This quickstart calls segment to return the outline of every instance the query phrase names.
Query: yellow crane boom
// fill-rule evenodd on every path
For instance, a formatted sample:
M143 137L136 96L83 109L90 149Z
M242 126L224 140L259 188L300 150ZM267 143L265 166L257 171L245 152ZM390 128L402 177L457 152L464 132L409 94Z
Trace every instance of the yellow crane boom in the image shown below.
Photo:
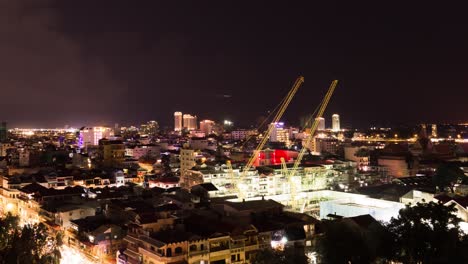
M281 106L273 119L272 123L276 123L279 122L284 113L295 94L304 81L304 77L300 76L296 80L294 84L291 89L283 100ZM255 150L254 150L252 155L243 170L242 177L245 176L252 166L257 158L260 152L263 148L268 140L270 135L273 130L273 126L270 125L265 133L264 137L262 139Z
M269 125L268 128L260 142L257 146L249 160L243 169L240 177L236 179L235 186L239 198L243 199L245 196L244 192L239 188L240 183L244 178L255 162L258 157L260 152L263 148L268 140L273 130L273 126ZM292 99L304 81L304 76L299 76L294 83L292 87L286 96L282 101L278 110L273 118L272 123L276 123L279 122L287 108Z
M317 118L315 118L310 130L310 135L302 146L297 158L292 169L289 174L289 181L291 189L291 198L294 199L296 193L295 184L291 180L293 175L297 170L300 164L308 146L309 146L314 137L315 132L318 126L318 117L322 117L331 97L333 94L339 80L333 80L324 98L321 103L320 107L317 113Z

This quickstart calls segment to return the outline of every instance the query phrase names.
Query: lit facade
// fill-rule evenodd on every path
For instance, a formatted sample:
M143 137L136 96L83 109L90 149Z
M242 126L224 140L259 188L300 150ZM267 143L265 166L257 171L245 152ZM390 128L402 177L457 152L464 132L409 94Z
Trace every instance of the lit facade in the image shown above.
M317 130L325 130L325 119L323 117L320 117L316 118L316 119L318 123Z
M92 145L96 146L99 145L99 140L113 136L113 131L114 130L109 127L87 127L80 131L79 145L81 148L85 148L88 146Z
M284 123L281 122L277 123L273 123L269 125L272 126L272 131L270 135L270 142L283 142L288 148L291 144L291 142L289 136L289 130L285 129L284 127Z
M213 133L213 129L215 125L215 122L210 120L204 120L200 122L200 129L205 135L209 135L209 134Z
M242 172L237 169L230 171L227 167L223 166L215 169L199 170L186 170L187 178L197 184L202 181L212 183L219 190L214 194L217 196L226 196L236 194L241 191L245 198L254 197L289 194L293 189L297 192L313 190L320 190L327 187L327 179L338 173L334 170L324 166L300 167L289 182L282 169L275 169L272 174L267 175L259 174L258 171L249 171L242 179L238 181L241 176ZM234 182L239 182L238 188L234 187ZM290 168L287 172L290 173Z
M252 130L241 129L237 130L233 130L231 133L231 138L234 140L243 140L251 136L257 135L258 133L258 131L256 130Z
M432 127L431 135L432 137L437 138L438 135L437 126L436 124L432 124L432 125L431 129Z
M183 127L190 131L192 130L196 130L197 128L197 117L189 114L184 114L183 117Z
M174 131L181 131L183 127L183 123L182 112L175 112L174 115Z
M333 114L332 117L332 130L335 131L340 131L340 118L338 114Z

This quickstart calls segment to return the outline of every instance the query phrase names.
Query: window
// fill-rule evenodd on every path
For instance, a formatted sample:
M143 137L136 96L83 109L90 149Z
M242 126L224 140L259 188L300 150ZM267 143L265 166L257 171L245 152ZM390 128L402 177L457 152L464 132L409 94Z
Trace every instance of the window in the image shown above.
M192 246L191 244L189 250L192 251L196 251L197 249L197 247L194 243Z
M181 254L182 252L182 248L181 247L177 247L175 250L175 254Z

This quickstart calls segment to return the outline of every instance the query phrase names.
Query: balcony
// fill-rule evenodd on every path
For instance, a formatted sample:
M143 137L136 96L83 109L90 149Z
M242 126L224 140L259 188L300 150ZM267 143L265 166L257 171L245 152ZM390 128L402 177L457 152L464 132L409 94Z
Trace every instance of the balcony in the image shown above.
M188 253L189 257L197 256L200 255L204 255L209 254L209 250L197 250L195 251L191 251Z

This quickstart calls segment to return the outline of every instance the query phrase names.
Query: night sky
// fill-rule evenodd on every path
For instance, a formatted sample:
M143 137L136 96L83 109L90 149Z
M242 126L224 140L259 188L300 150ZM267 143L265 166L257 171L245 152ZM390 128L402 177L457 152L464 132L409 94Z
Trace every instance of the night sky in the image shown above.
M177 110L198 115L199 119L230 119L240 125L249 125L273 108L287 92L298 75L305 76L305 82L287 112L285 121L298 125L299 117L313 111L333 79L341 80L325 116L329 125L332 113L340 113L343 124L357 126L429 122L468 122L468 23L465 8L440 1L433 5L426 1L421 5L396 4L392 1L345 1L341 3L329 1L257 1L129 1L0 0L0 84L1 90L0 119L8 121L13 126L30 127L34 126L55 127L121 123L126 125L154 119L165 125L173 126L173 112Z

